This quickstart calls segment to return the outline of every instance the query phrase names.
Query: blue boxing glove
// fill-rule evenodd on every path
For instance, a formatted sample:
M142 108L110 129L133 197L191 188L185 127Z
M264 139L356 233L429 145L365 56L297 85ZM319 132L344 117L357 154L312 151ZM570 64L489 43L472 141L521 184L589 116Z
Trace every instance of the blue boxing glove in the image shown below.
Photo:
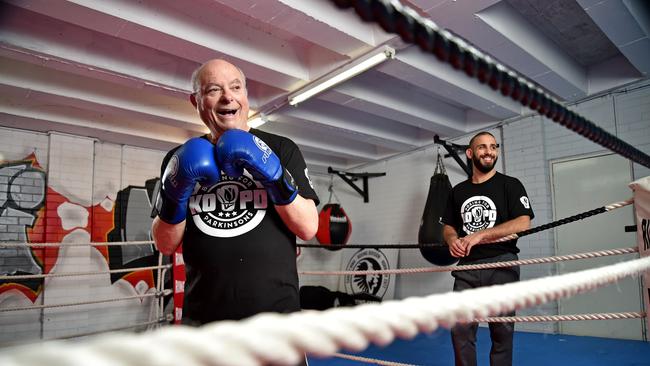
M214 145L206 139L200 138L192 138L175 151L168 163L163 174L161 190L157 204L159 217L164 221L170 224L177 224L186 219L188 202L197 182L206 186L218 183L220 179L220 171L215 159Z
M234 129L223 132L216 144L218 162L226 174L232 177L242 176L244 168L257 180L264 186L272 202L277 205L285 205L291 203L296 197L298 192L292 176L281 164L278 157L267 144L253 134L242 130Z

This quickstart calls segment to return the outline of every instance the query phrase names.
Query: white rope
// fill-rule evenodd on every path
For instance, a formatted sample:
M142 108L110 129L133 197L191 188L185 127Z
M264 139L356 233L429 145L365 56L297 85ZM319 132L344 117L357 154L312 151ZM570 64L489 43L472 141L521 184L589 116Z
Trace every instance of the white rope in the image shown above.
M620 248L589 252L555 256L507 261L467 265L459 265L440 267L408 268L402 269L374 270L354 271L356 270L332 271L300 271L299 274L304 275L366 275L381 274L385 275L396 274L409 274L420 273L443 272L502 268L523 265L550 263L572 260L585 259L617 255L629 254L638 252L638 247L631 247L629 248Z
M74 365L112 366L117 365L212 365L236 366L243 365L290 365L298 363L307 354L324 357L333 355L341 349L359 353L371 343L381 346L391 343L396 337L409 339L421 332L431 332L440 326L450 327L459 322L465 322L544 303L591 290L650 269L650 256L639 259L598 268L551 277L416 298L345 308L336 308L321 312L304 311L287 315L277 314L261 314L240 322L227 321L210 324L197 328L182 326L168 327L146 334L110 334L83 343L48 342L35 346L2 349L0 355L0 364L7 366L46 364L53 366Z
M160 292L152 293L109 299L79 302L69 303L54 304L44 305L32 305L30 306L18 307L0 308L0 312L31 310L75 306L96 304L114 302L129 300L134 299L142 299L148 297L159 297L163 298L171 294L173 292L169 289L164 289Z
M123 246L136 245L155 244L151 239L146 241L133 241L111 242L73 242L75 243L59 242L30 243L22 242L0 242L0 248L5 247L22 247L24 246L37 248L44 247L58 247L63 246L67 247L84 246Z
M153 270L161 268L167 269L172 267L171 263L166 265L159 266L137 267L131 268L117 269L106 271L80 272L75 272L53 273L45 274L23 275L4 275L0 276L0 280L10 280L12 281L24 279L34 279L56 277L84 276L91 275L99 275L116 273L139 272L137 271Z
M345 359L362 362L372 364L388 366L414 366L416 365L388 361L376 359L357 356L340 353L336 353L332 356L339 358Z
M478 318L473 320L473 322L549 322L564 321L607 320L622 319L645 318L647 313L643 312L620 312L618 313L605 313L583 314L552 315L546 316L539 315L529 316L490 317L486 318Z

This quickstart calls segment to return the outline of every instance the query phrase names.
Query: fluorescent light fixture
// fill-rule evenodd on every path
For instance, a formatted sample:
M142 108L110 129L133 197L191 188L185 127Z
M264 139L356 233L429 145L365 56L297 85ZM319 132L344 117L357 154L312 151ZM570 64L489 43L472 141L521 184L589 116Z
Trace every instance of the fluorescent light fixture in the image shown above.
M292 94L288 98L290 105L295 105L306 100L315 95L355 76L372 68L388 59L394 58L395 50L385 45L377 52L372 53L363 57L355 61L352 66L344 67L342 71L337 71L306 86L296 93Z
M252 128L256 128L260 126L265 123L266 123L266 117L262 114L257 114L252 118L247 121L248 125Z

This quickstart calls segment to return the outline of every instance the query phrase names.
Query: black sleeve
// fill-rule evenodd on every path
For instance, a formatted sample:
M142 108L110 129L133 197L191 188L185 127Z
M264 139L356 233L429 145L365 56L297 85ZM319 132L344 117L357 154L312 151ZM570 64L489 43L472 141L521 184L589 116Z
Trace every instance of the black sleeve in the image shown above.
M529 198L523 185L517 178L511 177L509 178L506 188L508 193L508 211L509 219L513 219L527 214L532 220L534 217L534 213Z
M313 200L318 207L319 202L320 202L310 178L308 174L308 169L301 153L297 145L289 139L285 139L282 144L281 163L291 174L298 188L299 194L304 198Z
M160 179L162 179L166 167L173 154L180 146L174 148L168 152L167 153L163 159L161 165L160 175Z
M162 202L160 198L160 195L162 191L162 178L167 165L173 154L180 146L178 146L169 151L164 157L161 164L158 184L154 187L153 198L153 205L152 210L150 214L151 218L155 218L159 214L161 207Z

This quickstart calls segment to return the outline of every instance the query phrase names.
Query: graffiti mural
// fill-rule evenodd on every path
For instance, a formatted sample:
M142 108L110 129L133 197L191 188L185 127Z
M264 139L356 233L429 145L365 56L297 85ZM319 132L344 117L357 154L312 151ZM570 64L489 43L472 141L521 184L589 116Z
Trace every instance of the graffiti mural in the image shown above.
M107 235L106 241L110 242L127 241L144 241L151 240L151 225L153 218L153 201L159 187L159 178L146 180L144 187L130 186L118 192L115 204L113 217L114 227ZM139 267L154 266L158 264L158 253L152 244L142 244L140 245L116 246L108 246L108 258L111 269L134 268ZM120 279L125 279L133 284L145 279L151 287L155 286L151 272L143 276L144 272L126 274L122 273L111 274L112 283Z
M28 231L34 224L45 202L46 176L33 154L23 160L0 164L0 241L28 243ZM0 275L10 275L43 274L42 265L27 245L15 247L0 247ZM33 300L42 284L42 279L16 281L0 280L0 292L11 289L17 289Z
M69 235L80 230L88 233L91 241L96 243L122 241L145 241L151 239L150 231L153 214L152 203L159 186L159 178L148 179L143 186L129 186L117 192L115 202L107 197L103 202L87 207L72 203L69 199L47 186L46 174L33 154L24 159L0 164L0 242L24 243L61 242ZM60 253L60 247L33 248L25 246L0 247L0 275L7 277L30 274L48 274L56 264ZM158 265L158 253L152 244L112 246L98 244L94 247L101 253L110 269L124 269ZM18 280L0 279L0 295L11 290L18 290L34 303L43 290L43 279ZM110 274L111 284L124 279L141 292L156 286L153 270ZM146 283L146 289L141 288Z

